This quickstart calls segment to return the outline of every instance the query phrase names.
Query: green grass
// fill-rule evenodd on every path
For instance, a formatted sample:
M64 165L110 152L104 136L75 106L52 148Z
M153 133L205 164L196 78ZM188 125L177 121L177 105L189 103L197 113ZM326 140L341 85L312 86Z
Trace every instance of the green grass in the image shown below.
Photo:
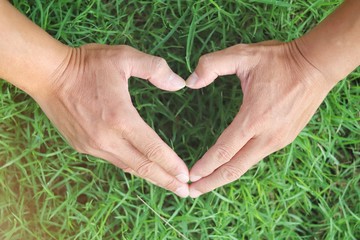
M182 199L143 180L124 173L105 161L77 153L65 143L34 101L24 93L3 81L0 82L0 239L180 239L179 231L189 239L360 239L360 125L360 68L333 89L307 126L292 144L266 158L237 181L197 199ZM175 72L186 78L194 68L200 55L239 43L249 43L272 39L288 41L300 36L318 23L339 4L340 0L324 1L286 0L221 1L151 1L40 0L32 1L14 0L14 5L40 26L62 42L74 46L92 42L112 44L127 44L146 52L164 57ZM222 77L208 88L197 91L187 89L174 93L163 92L143 81L130 78L133 101L142 116L190 167L213 143L234 117L241 103L241 92L238 80L233 77ZM163 222L157 213L167 220L172 227Z

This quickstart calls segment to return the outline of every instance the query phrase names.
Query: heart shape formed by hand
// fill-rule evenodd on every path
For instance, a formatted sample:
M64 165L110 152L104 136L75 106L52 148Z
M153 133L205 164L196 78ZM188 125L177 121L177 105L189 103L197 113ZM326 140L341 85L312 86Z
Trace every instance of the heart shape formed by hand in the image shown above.
M231 122L238 112L240 104L242 100L242 93L239 84L239 80L232 76L226 79L222 79L207 87L200 90L194 90L187 88L174 92L169 92L158 89L143 81L131 78L129 88L133 103L140 115L157 133L186 163L189 167L195 164L195 160L200 158L215 141L223 131Z
M74 148L81 152L105 159L126 171L150 181L183 197L189 196L196 197L237 179L261 159L291 142L306 124L334 84L324 80L324 76L305 59L297 43L281 43L272 41L258 44L247 45L241 44L216 52L202 56L195 70L187 80L187 87L195 89L203 88L213 82L218 76L235 74L240 80L244 98L240 110L233 121L212 146L189 171L182 159L145 123L133 105L129 91L128 80L131 76L146 79L162 90L175 91L185 86L185 81L171 70L164 59L146 54L127 46L109 46L93 44L70 50L68 56L53 75L52 89L46 96L36 100L50 119ZM231 119L218 123L214 122L214 118L222 119L221 115L225 113L227 117L236 113L236 105L229 107L227 101L234 101L242 95L226 97L226 84L222 91L219 86L204 90L190 98L178 94L183 100L183 105L175 114L169 111L171 102L162 102L152 96L153 101L158 101L160 109L156 113L167 116L174 124L171 128L182 125L196 133L198 140L203 142L212 141L214 135L218 134ZM180 138L184 148L196 147L196 138L186 140L185 135L178 136L179 131L173 131L172 139ZM210 102L208 106L202 104L200 98L201 94L206 94ZM134 104L141 110L143 102L136 99L141 94L135 94ZM193 125L187 120L195 116L199 117L201 122ZM152 123L154 117L148 116L151 125L157 124L164 128L165 123ZM181 113L188 107L188 117L181 117ZM214 98L215 92L219 92L222 97ZM145 114L155 114L152 110ZM201 145L202 152L206 146ZM189 178L192 183L188 185Z
M197 67L192 75L187 79L187 86L194 89L198 89L206 86L213 82L218 76L236 74L241 81L244 98L243 104L234 120L230 125L221 135L216 142L193 167L190 171L190 180L194 183L190 184L190 196L195 197L240 178L249 168L268 155L284 147L295 139L297 135L309 120L334 84L328 82L325 78L303 55L299 50L301 46L298 42L284 43L270 41L251 45L237 45L224 50L204 55L200 59ZM203 90L202 94L210 97L210 104L206 107L199 97L195 101L194 107L190 107L191 114L187 117L183 117L179 114L172 115L175 123L184 121L190 130L196 129L196 135L202 144L220 133L231 119L221 123L218 129L213 128L219 125L214 122L214 116L224 115L224 109L233 113L225 116L234 116L237 112L238 104L242 95L237 91L235 96L227 97L223 94L234 87L222 84L207 90ZM218 102L214 104L218 100L213 96L220 91L221 95L218 99L222 100L228 98L232 100L236 99L237 104ZM186 119L191 119L194 115L200 118L200 124L192 124ZM183 99L183 103L188 104L194 99ZM183 139L185 149L190 148L187 141ZM201 145L202 152L206 146ZM210 122L204 123L210 118ZM222 85L226 89L221 89Z

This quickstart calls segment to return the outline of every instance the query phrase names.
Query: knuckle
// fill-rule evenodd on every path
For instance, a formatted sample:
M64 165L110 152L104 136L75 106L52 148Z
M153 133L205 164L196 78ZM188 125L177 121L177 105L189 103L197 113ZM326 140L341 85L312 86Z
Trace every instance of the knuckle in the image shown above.
M75 150L76 151L82 154L87 154L88 153L84 147L85 146L83 146L76 144L77 145L73 145L73 147Z
M173 173L179 173L181 170L182 169L180 164L167 164L166 168L164 169L168 172ZM163 159L165 159L164 157Z
M152 169L154 165L154 163L149 161L142 161L140 165L136 168L136 172L141 176L143 177L147 177L151 175Z
M165 150L163 146L162 145L158 143L156 143L149 145L146 149L145 154L147 158L158 162L163 159L164 159L165 154Z
M247 133L250 134L255 134L257 132L262 130L263 123L262 123L258 121L254 121L251 123L249 123L247 128L242 130L243 135L244 137Z
M221 175L224 181L225 180L227 182L231 182L236 180L240 178L244 173L245 171L242 169L238 167L229 165L221 169Z
M159 71L165 67L169 66L168 65L165 59L160 57L155 56L154 58L153 56L152 62L152 66L154 71L158 72Z
M208 67L209 63L211 60L211 54L207 53L209 54L206 54L202 55L199 59L198 65L204 69L205 71Z
M281 129L282 130L279 130L273 134L272 135L270 141L270 147L271 147L277 150L282 148L289 144L291 141L291 139L289 139L287 132Z
M76 151L82 154L92 154L96 151L99 146L97 147L94 146L98 143L94 143L93 140L89 139L85 140L87 141L83 141L80 143L71 144Z
M297 135L295 134L293 135L292 135L288 137L286 143L285 141L286 145L287 145L293 142L293 140L294 142L297 137Z
M122 44L118 45L118 47L119 49L128 50L132 48L132 47L129 46L124 44Z
M132 47L125 45L118 45L117 48L118 49L120 54L127 54L127 52L132 50Z
M215 151L215 160L220 164L222 164L228 162L232 157L232 152L234 152L232 148L227 145L223 144L218 144L218 145Z
M83 148L89 154L90 154L96 151L102 150L105 145L106 139L104 132L103 124L99 123L95 123L90 127L86 125L84 129L85 131L85 135L81 138L82 142Z
M234 60L238 58L236 57L243 56L245 51L245 54L248 51L249 47L247 44L237 44L222 50L225 54L234 55ZM234 54L235 52L235 56Z
M104 113L102 117L103 123L109 128L117 128L118 126L120 127L124 125L123 122L122 118L121 117L121 113L117 110L119 109L110 109L110 110Z
M244 128L243 132L245 133L246 132L251 133L253 134L257 132L261 132L264 128L264 122L266 121L255 120L253 121L247 123L246 131Z
M119 45L114 47L118 51L109 51L108 56L108 58L121 63L125 63L127 60L129 56L135 49L129 46L125 45Z
M86 148L89 149L90 152L94 150L97 151L102 150L103 148L103 144L101 140L99 139L89 138L86 145L87 145ZM95 134L94 134L93 136L99 136Z
M126 139L130 139L132 138L135 131L134 132L134 128L130 125L123 122L119 122L116 126L115 129L119 130L120 135L124 138Z
M178 184L176 180L174 179L172 179L170 180L164 184L161 185L163 185L162 187L171 191L175 191L177 188Z
M241 50L249 46L249 44L239 43L241 44L238 44L234 45L234 48L240 50Z
M278 138L275 138L271 140L270 147L275 150L275 151L280 149L286 146L286 144L282 142L284 141Z

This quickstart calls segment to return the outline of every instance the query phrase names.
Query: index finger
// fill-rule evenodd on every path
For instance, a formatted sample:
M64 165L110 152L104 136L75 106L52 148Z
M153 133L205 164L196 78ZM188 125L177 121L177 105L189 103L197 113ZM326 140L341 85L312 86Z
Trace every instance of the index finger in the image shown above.
M155 162L167 172L171 175L176 177L180 182L187 183L189 180L189 172L187 167L183 160L157 135L155 131L142 120L139 115L133 122L133 126L131 132L126 133L125 139L131 143L134 147L151 161Z
M204 155L199 161L197 161L190 171L190 180L193 182L197 181L200 179L209 175L222 165L230 161L245 144L254 136L254 132L252 128L248 127L249 126L248 122L246 118L247 115L242 113L242 109L240 111L233 121L224 131L220 136L216 142Z
M173 72L167 63L165 59L155 56L144 53L136 49L126 46L129 51L126 58L126 64L129 68L130 71L129 74L131 76L149 80L153 84L157 87L161 89L171 91L175 91L185 87L185 81L179 76Z
M267 155L267 151L265 150L264 143L261 139L257 138L255 139L251 139L231 160L217 169L210 175L190 185L190 197L195 198L214 189L234 181L238 179L245 173L255 164Z
M238 70L241 63L242 55L240 55L238 50L242 45L236 45L231 47L221 50L203 55L200 58L197 66L193 73L190 75L186 81L187 87L194 89L198 89L206 86L210 84L219 76L229 75L236 74Z

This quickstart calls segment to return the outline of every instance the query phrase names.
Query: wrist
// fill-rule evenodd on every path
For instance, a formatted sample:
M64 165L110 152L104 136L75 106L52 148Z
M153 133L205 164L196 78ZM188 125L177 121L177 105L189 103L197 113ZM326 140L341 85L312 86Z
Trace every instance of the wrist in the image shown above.
M360 1L354 0L346 1L328 17L316 27L300 38L293 41L301 54L315 67L324 75L327 80L335 84L345 77L360 65L360 46L358 40L360 37L360 17L359 13L360 9Z
M56 40L39 27L30 21L18 11L7 1L0 1L0 32L4 33L0 40L0 77L26 92L35 98L47 91L49 84L49 79L51 75L61 64L69 53L70 48Z
M54 80L54 76L59 70L66 67L73 50L74 49L59 42L57 44L47 50L45 55L38 57L39 62L35 63L37 67L36 69L31 69L26 72L27 80L23 79L19 79L23 86L18 86L26 92L35 99L43 97L49 94L53 85Z
M323 46L322 48L313 43L315 42L307 37L301 37L292 41L291 43L298 53L310 64L315 68L323 75L325 80L331 84L335 85L349 74L353 69L352 64L350 64L346 61L338 61L339 56L331 54L332 49L327 49Z
M285 54L284 59L285 66L290 66L291 71L297 81L295 82L299 83L312 91L322 95L326 96L331 89L336 85L336 81L332 79L325 73L308 58L301 50L298 44L297 40L296 40L282 44L283 50Z
M9 72L9 76L5 79L28 94L37 101L42 98L46 97L52 92L53 78L54 73L58 71L58 69L66 65L67 60L71 54L72 48L62 44L59 42L49 47L43 48L41 52L36 56L31 55L27 56L27 60L21 61L21 68L16 68L14 72Z

